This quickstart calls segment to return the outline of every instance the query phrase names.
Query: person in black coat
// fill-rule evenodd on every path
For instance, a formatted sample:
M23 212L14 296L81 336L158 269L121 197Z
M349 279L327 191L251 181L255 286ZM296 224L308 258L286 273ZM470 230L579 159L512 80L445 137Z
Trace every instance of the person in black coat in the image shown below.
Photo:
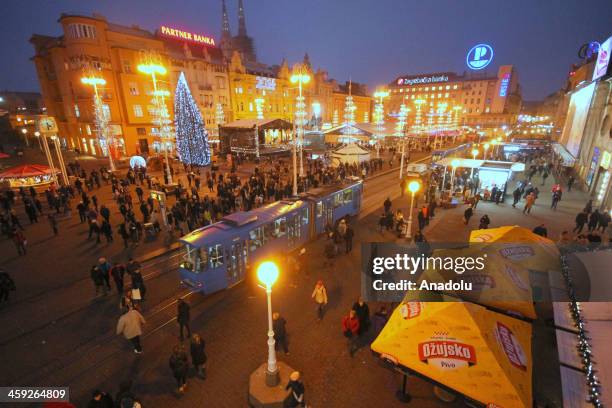
M177 382L178 392L183 392L186 387L186 379L188 368L188 359L183 347L179 345L174 347L173 352L169 360L169 366Z
M273 312L273 328L275 343L275 349L278 350L281 346L283 350L287 356L289 354L287 341L286 320L277 312Z
M283 405L288 408L292 408L300 406L304 407L306 406L304 397L305 389L304 385L300 380L300 372L295 371L290 374L290 380L286 386L285 390L289 390L289 394Z
M584 226L588 219L588 213L584 210L578 214L575 219L576 226L573 230L573 232L581 233Z
M88 404L87 408L114 408L114 403L112 397L108 394L99 390L94 390L92 394L92 398Z
M190 322L190 306L182 299L177 299L177 321L179 325L180 331L180 340L183 341L184 337L183 332L185 327L187 331L187 337L191 337Z
M360 335L368 331L370 324L370 319L369 308L367 304L363 300L360 296L353 306L353 311L354 309L356 313L359 321L359 335Z
M141 297L142 302L143 301L145 300L146 288L143 277L142 276L139 269L137 269L131 273L131 277L132 287L134 289L139 289ZM128 269L129 271L129 266Z
M545 224L540 224L534 228L532 232L543 237L547 237L547 229L545 226Z
M201 376L204 380L206 377L206 368L207 356L205 352L205 343L203 339L197 334L193 334L191 338L190 352L193 366L195 367L197 374Z

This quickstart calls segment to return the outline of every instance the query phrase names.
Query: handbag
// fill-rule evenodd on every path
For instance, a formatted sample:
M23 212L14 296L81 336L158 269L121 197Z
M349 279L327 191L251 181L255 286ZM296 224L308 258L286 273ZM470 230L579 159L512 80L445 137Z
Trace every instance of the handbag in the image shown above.
M131 294L132 292L132 300L140 300L142 299L140 289L138 288L133 288Z

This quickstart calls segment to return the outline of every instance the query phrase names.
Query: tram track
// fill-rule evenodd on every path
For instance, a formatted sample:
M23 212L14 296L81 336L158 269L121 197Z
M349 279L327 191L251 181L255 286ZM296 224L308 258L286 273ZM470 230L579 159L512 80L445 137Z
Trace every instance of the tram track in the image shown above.
M77 314L85 311L90 308L93 304L102 302L108 298L101 298L92 303L83 304L32 328L0 341L0 347L5 347L9 344L34 334L49 327L61 324L61 322ZM180 254L174 252L176 249L171 252L169 257L162 256L154 259L157 262L144 264L141 269L149 269L154 267L159 264L175 260L165 267L157 269L143 275L144 282L149 282L166 274L174 270L178 266ZM78 280L72 283L69 288L85 281L89 281L89 279ZM132 287L128 284L126 288Z

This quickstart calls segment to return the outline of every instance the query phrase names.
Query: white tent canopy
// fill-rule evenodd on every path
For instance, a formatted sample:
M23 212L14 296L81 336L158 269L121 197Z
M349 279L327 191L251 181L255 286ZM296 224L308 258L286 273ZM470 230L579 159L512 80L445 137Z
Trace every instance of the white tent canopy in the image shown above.
M335 150L332 154L333 165L346 164L344 163L352 164L357 163L357 164L370 160L370 152L354 143L352 143Z

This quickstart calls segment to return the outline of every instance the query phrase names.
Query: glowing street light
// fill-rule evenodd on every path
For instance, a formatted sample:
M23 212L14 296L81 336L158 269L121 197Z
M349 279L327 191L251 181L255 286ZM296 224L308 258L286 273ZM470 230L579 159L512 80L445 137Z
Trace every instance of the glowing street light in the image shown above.
M94 90L94 112L96 124L98 131L98 138L100 142L104 141L108 150L109 166L110 171L116 171L112 155L111 146L114 146L108 135L108 126L109 118L107 118L106 113L103 108L101 97L100 98L98 87L106 85L106 79L99 77L90 76L88 77L82 77L81 82L86 85L92 86Z
M271 299L272 287L278 278L279 274L278 266L273 261L265 261L258 266L257 273L257 277L265 286L267 297L268 321L268 357L266 377L266 384L271 387L278 385L280 380L276 357L273 324Z
M490 144L488 143L484 143L483 148L484 148L483 159L484 160L486 160L487 152L488 148L489 150Z
M411 193L411 202L409 211L409 215L406 235L407 239L411 239L413 214L415 194L418 192L421 186L419 182L413 179L408 185L408 189Z
M169 92L165 90L159 90L157 84L157 75L165 75L167 72L166 68L160 64L149 62L150 63L139 64L137 68L140 73L151 76L153 87L153 94L156 107L154 115L159 126L160 137L161 137L166 165L166 177L169 184L173 184L168 155L167 136L167 122L169 117L165 103L165 97L169 96ZM153 59L150 55L147 59Z
M307 69L304 65L298 64L293 67L293 72L290 78L290 82L294 84L298 83L298 95L296 98L296 106L295 119L297 127L297 139L294 135L293 152L293 166L294 170L293 185L293 196L297 196L297 145L299 139L300 159L300 175L302 178L304 174L303 165L303 154L302 150L304 127L306 120L306 108L302 91L303 85L309 83L311 79Z

